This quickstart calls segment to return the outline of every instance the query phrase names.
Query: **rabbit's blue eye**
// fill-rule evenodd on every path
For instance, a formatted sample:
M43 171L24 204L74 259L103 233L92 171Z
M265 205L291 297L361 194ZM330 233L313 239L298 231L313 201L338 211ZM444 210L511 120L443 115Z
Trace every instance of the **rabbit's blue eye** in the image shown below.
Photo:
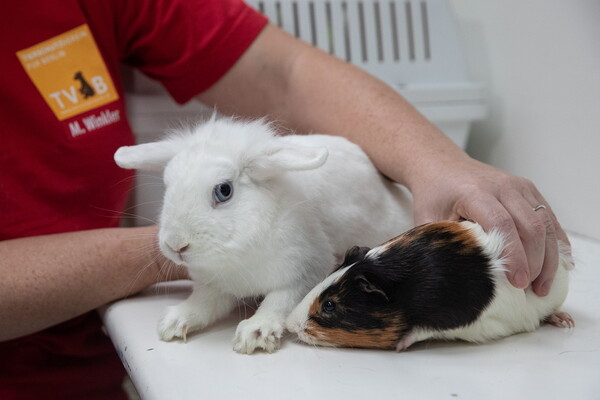
M336 307L336 303L330 300L324 302L322 307L322 311L326 313L332 313L335 311Z
M221 203L225 202L231 198L233 194L233 187L231 182L227 181L222 183L218 184L214 187L214 198L217 203Z

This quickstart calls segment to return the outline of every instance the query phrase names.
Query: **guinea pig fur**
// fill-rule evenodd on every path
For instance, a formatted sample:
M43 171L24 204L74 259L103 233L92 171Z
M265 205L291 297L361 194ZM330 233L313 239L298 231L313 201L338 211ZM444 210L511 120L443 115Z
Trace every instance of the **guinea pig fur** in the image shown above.
M330 346L375 348L404 350L416 342L431 339L460 340L481 343L521 332L534 331L544 320L560 327L573 327L574 323L569 314L557 312L568 292L568 272L573 266L568 247L560 243L559 267L550 293L544 297L539 297L529 288L525 290L514 288L507 279L501 256L504 246L503 235L496 230L486 234L479 225L465 221L426 224L412 229L372 249L355 247L348 251L344 261L339 268L309 292L288 317L287 329L297 334L299 339L309 344Z
M406 189L383 177L360 147L341 137L325 135L278 135L273 126L262 120L247 121L229 118L215 118L180 132L162 141L121 148L115 154L115 161L124 168L163 169L166 188L160 220L159 243L162 253L174 263L187 267L194 285L191 295L184 302L170 307L158 325L158 334L162 340L185 339L189 333L200 330L231 312L238 302L250 298L264 298L253 316L239 323L234 338L233 350L249 354L258 349L273 352L279 347L287 315L315 285L326 277L331 266L354 242L373 246L412 226L410 195Z

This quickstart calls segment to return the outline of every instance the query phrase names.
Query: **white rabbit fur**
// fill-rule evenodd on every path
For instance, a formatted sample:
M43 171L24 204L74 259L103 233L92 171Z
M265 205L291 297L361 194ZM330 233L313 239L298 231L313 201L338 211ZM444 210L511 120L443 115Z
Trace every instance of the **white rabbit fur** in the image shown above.
M183 302L170 308L157 327L161 340L186 339L186 334L201 329L229 313L241 298L265 296L254 316L238 324L234 341L235 351L249 354L259 348L271 352L279 348L286 316L308 291L325 277L336 261L351 245L373 246L412 227L411 199L407 190L382 176L360 147L341 137L324 135L298 135L278 136L271 125L262 120L247 121L213 117L210 121L178 132L163 141L120 148L115 154L116 163L124 168L143 169L163 169L166 189L160 221L159 242L162 253L174 262L187 267L194 284L193 293ZM217 203L214 196L214 186L226 181L232 182L233 195L227 202Z

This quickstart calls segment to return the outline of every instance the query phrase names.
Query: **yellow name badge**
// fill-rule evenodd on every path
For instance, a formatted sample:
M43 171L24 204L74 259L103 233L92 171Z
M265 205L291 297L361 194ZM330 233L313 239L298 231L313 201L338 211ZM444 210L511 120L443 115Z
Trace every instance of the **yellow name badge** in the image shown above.
M117 100L119 96L88 26L84 24L69 31L16 53L25 70L34 84L56 116L61 121Z

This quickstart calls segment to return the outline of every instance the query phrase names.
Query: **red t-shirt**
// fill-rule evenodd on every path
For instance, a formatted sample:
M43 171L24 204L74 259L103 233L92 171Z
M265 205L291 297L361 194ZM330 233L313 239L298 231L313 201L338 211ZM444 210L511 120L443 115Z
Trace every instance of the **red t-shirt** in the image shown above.
M21 0L4 2L0 16L0 119L0 240L61 232L117 226L132 182L132 173L116 167L112 156L118 147L131 144L134 139L125 116L122 82L119 73L121 62L136 67L161 82L178 102L183 103L212 85L232 66L264 27L267 19L238 0L62 0L52 1ZM123 369L109 341L100 330L101 324L95 312L32 335L0 343L0 399L109 399L125 398L120 390Z

